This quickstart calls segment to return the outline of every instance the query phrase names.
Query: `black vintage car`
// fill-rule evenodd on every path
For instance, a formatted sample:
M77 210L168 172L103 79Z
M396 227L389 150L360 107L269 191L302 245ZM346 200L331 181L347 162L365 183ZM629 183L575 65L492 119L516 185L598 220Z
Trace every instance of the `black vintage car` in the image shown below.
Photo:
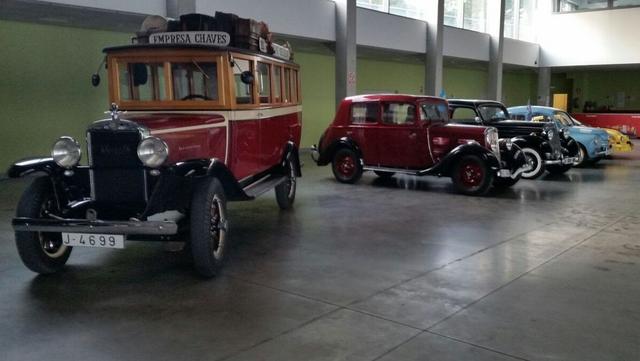
M537 123L512 120L505 106L500 102L488 100L474 100L448 99L451 121L455 123L468 124L476 124L495 127L499 131L499 138L514 138L514 143L520 147L525 155L530 166L529 170L523 173L522 177L528 179L535 179L547 171L553 174L561 174L569 170L576 160L579 150L577 143L564 130L558 128L554 123Z

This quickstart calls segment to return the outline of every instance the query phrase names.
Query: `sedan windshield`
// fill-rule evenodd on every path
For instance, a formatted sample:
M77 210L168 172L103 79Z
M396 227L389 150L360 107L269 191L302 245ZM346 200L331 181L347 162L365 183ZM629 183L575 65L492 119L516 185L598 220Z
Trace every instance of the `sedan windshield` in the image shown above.
M564 126L572 126L574 125L572 121L570 116L568 114L561 112L557 112L554 114L554 118L558 121Z
M572 122L573 122L574 125L580 126L584 126L584 124L583 124L579 121L576 119L572 117L570 117Z
M509 119L509 115L507 110L503 107L498 105L492 105L486 104L488 105L480 105L478 108L481 117L484 121L491 122L505 120Z

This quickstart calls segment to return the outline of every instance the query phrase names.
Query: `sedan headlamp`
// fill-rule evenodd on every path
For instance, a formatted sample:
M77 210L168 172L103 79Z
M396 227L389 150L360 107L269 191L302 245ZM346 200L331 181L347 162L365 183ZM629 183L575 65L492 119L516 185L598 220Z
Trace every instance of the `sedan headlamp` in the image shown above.
M137 149L137 154L142 163L147 167L152 168L157 168L163 165L168 157L169 153L168 145L162 140L156 137L151 136L146 138L141 141Z
M499 137L497 128L491 127L490 127L485 130L485 138L486 146L491 149L494 154L500 159Z
M63 168L69 169L78 164L81 158L81 149L77 141L71 137L65 136L58 139L55 143L51 152L51 155L56 164Z

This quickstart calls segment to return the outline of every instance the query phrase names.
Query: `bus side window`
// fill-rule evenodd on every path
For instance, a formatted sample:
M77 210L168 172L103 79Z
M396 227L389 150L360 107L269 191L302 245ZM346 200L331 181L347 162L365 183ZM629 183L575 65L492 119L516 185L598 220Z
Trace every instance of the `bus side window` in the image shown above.
M252 62L244 59L237 59L236 57L235 62L236 66L233 67L234 74L235 90L236 104L253 104L253 84L246 84L241 81L241 73L245 71L249 71L253 73Z
M289 68L285 68L284 71L284 91L283 102L287 103L291 103L292 102L291 97L291 69Z
M282 86L281 84L282 78L281 76L282 72L282 68L279 66L274 65L273 68L273 102L276 103L280 103L281 101L281 90Z
M260 103L270 103L271 93L271 81L270 66L266 63L258 62L258 76L257 83L259 88L258 89Z

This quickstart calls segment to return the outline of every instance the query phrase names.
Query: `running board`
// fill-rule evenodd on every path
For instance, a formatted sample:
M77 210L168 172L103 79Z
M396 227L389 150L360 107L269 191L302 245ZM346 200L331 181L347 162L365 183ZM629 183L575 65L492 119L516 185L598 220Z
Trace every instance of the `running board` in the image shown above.
M264 177L244 188L243 190L248 197L254 198L258 197L258 196L271 190L287 180L287 176L277 175L268 175Z
M363 166L363 170L368 171L377 171L393 173L398 173L416 176L419 176L427 174L430 170L431 169L421 170L419 171L407 169L402 169L382 167L367 166Z

